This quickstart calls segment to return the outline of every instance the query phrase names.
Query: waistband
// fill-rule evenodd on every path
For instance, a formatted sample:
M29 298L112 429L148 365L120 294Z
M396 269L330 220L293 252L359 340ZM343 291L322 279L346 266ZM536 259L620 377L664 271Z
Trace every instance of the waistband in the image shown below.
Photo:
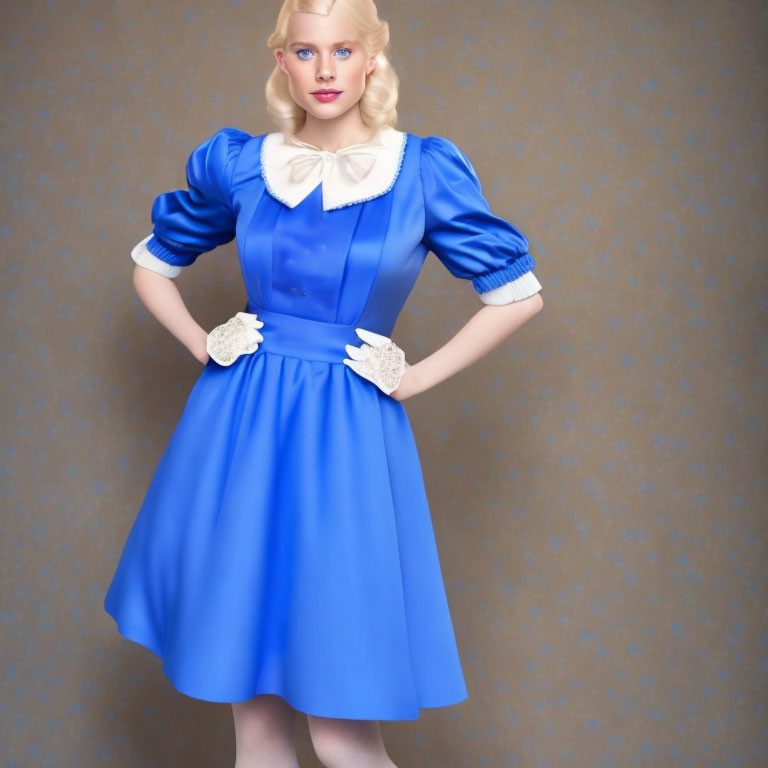
M339 363L348 356L345 347L346 343L358 347L364 342L355 332L356 324L348 325L310 319L269 310L248 304L244 311L255 314L265 324L259 330L263 337L256 352L262 351L314 360Z

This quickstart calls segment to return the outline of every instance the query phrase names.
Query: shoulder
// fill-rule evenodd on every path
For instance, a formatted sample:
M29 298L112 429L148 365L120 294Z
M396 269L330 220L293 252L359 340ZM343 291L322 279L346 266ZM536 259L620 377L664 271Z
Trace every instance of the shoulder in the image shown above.
M216 131L213 137L225 137L228 143L241 146L254 137L248 132L233 126L225 126Z
M422 156L428 156L430 159L435 157L466 158L466 154L460 149L458 145L451 140L445 137L437 135L421 136L421 152Z
M239 153L247 143L254 138L251 134L241 129L231 126L226 126L219 129L199 144L194 150L198 152L202 150L220 155L225 152L228 155Z
M233 126L223 126L194 147L190 153L186 166L187 178L190 183L212 198L228 199L233 180L241 155L254 139L248 132Z
M438 135L430 135L421 138L421 167L436 173L444 173L450 170L468 172L474 175L474 169L466 153L455 143L449 139Z
M475 185L479 185L476 172L469 158L461 148L451 140L442 136L430 135L421 138L420 159L420 167L423 180L427 183L432 182L451 185L464 183L468 181Z
M204 169L213 174L222 174L230 171L243 149L253 137L247 132L233 126L226 126L219 129L194 147L190 154L188 162L188 170L197 171Z

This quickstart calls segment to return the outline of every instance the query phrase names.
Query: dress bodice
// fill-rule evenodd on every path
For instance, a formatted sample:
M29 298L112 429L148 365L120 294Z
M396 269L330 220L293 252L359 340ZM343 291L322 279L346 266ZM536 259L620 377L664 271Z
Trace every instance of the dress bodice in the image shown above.
M388 128L366 159L364 144L349 166L341 164L341 153L329 153L275 133L252 136L236 128L223 128L192 151L187 166L188 189L160 194L152 207L153 234L136 247L133 259L173 276L203 253L235 238L249 305L319 321L358 325L389 336L430 250L456 276L469 281L485 303L499 303L526 298L542 288L533 274L534 261L526 238L515 226L491 212L471 163L458 146L440 136L420 137Z

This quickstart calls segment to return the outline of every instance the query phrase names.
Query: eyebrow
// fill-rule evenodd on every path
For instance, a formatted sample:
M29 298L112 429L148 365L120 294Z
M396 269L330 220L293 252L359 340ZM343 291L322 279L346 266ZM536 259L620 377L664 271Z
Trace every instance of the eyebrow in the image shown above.
M315 47L315 44L298 41L294 41L296 42L291 43L289 47L299 46L306 47ZM332 44L332 48L333 47L352 44L355 44L359 41L351 40L344 40Z

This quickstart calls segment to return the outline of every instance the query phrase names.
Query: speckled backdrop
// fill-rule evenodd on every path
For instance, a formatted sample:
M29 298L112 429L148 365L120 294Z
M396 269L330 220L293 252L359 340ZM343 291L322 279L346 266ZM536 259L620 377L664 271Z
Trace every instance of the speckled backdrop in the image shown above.
M768 5L764 2L381 1L380 12L391 23L393 61L402 80L399 129L451 138L472 158L494 210L513 221L530 239L545 302L543 311L485 359L406 404L418 443L470 698L456 707L423 711L420 720L382 724L386 743L399 768L469 766L561 767L766 766L768 654L766 618L766 335L766 140ZM234 764L231 709L175 693L152 653L121 638L101 605L122 545L200 366L143 308L132 289L130 248L149 231L151 202L160 191L182 187L189 149L224 124L259 133L274 129L265 112L262 88L273 63L265 43L280 2L157 3L35 0L3 4L3 84L4 496L2 572L2 758L4 766L230 767ZM481 306L470 287L430 256L393 334L414 362L441 346ZM201 258L177 283L195 316L209 329L241 307L244 295L233 243ZM296 731L303 766L317 766L303 718Z

